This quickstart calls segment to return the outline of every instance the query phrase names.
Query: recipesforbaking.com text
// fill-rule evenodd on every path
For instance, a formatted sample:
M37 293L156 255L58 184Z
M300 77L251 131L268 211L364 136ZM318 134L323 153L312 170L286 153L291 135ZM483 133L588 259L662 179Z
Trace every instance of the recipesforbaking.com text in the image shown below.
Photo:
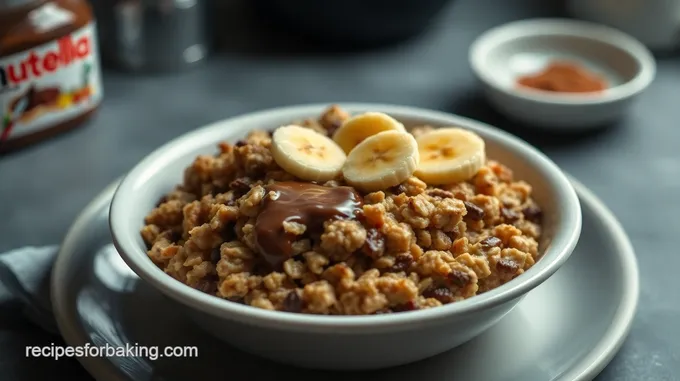
M163 347L134 344L127 343L120 346L114 346L107 343L101 346L97 346L87 343L81 346L63 346L52 343L50 345L40 346L27 346L25 352L26 357L47 357L57 360L63 357L144 357L154 361L160 358L169 357L181 358L182 357L198 357L198 348L195 346L169 346Z

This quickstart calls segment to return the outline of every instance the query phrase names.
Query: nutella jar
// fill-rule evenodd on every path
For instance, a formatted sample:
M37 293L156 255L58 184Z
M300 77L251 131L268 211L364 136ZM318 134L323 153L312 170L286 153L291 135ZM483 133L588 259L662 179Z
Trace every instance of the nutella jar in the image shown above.
M102 100L102 85L96 37L96 25L90 6L86 0L0 0L0 152L11 150L43 139L78 126L92 115Z

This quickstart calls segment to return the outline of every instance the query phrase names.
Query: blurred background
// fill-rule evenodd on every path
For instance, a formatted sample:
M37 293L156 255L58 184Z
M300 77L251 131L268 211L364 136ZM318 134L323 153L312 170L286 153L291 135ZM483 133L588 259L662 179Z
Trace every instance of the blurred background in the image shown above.
M58 244L76 215L100 191L160 145L195 128L231 116L273 107L306 103L375 102L418 106L472 117L516 134L543 150L564 169L605 199L634 239L636 247L661 251L661 234L679 215L663 205L680 186L678 179L677 134L668 126L678 121L677 89L680 84L680 61L671 49L658 56L659 78L623 122L586 132L560 133L525 127L498 114L482 97L468 60L468 50L473 40L488 29L510 21L539 17L571 17L564 1L521 0L91 0L97 24L98 54L102 63L103 99L92 118L75 129L0 156L0 214L5 222L0 227L0 252L26 245ZM9 312L0 319L0 345L17 349L0 360L7 373L30 379L36 370L11 365L23 356L24 345L54 341ZM74 360L32 359L46 371L83 373ZM625 363L615 362L604 371L606 379L625 379L626 370L648 360L632 356ZM646 195L649 185L655 187L657 203L631 210L631 194ZM641 272L650 276L665 263L658 258L648 258L641 263ZM622 161L638 163L647 180L619 165ZM651 351L656 345L653 340L627 351ZM671 372L658 367L657 379L672 380ZM627 30L643 40L647 28ZM624 9L628 1L620 1L613 9ZM664 362L679 361L664 353ZM658 221L643 225L638 221Z

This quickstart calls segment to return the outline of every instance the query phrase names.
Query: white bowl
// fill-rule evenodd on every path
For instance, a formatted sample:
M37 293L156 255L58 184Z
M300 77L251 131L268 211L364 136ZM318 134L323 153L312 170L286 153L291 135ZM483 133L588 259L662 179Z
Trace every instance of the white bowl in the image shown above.
M530 126L559 129L582 129L602 126L615 121L624 115L634 99L644 91L653 80L656 70L655 60L647 48L633 38L617 30L594 23L562 19L535 19L509 23L492 29L481 35L471 46L469 56L472 69L483 85L484 91L490 103L500 112L510 118ZM604 76L612 86L599 94L557 93L518 88L516 81L520 76L539 71L553 59L564 59L575 61Z
M557 166L536 149L507 133L475 121L444 113L408 107L373 104L341 104L349 112L382 111L404 122L407 127L419 124L429 124L435 126L456 125L475 131L486 140L488 156L510 166L519 178L533 184L536 202L544 209L544 235L541 245L546 248L543 257L524 274L500 287L469 299L435 308L408 312L368 316L320 316L271 311L230 302L194 289L171 278L149 260L144 243L139 233L145 216L163 195L181 181L184 168L199 154L213 154L219 140L237 141L252 129L274 127L320 114L327 105L296 106L263 111L221 121L182 136L159 148L134 167L121 182L112 201L110 212L110 226L115 245L125 262L145 281L179 303L202 328L243 350L281 362L305 367L348 370L378 368L404 364L436 355L471 339L497 322L528 292L546 280L566 261L577 243L581 227L580 203L571 184Z

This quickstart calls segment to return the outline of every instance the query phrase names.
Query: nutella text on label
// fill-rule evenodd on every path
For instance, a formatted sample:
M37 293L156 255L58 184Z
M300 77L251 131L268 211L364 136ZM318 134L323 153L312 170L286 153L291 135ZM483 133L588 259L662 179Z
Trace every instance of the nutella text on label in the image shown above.
M19 53L0 58L0 109L2 119L0 140L12 139L41 130L73 118L96 107L102 98L101 82L94 23L90 23L76 31L53 41Z
M28 80L39 78L47 73L52 73L77 61L90 56L91 48L91 37L85 34L76 40L74 40L72 35L68 35L56 41L56 49L47 52L41 55L38 51L33 50L21 61L0 66L0 84L3 90L9 86L19 84Z

